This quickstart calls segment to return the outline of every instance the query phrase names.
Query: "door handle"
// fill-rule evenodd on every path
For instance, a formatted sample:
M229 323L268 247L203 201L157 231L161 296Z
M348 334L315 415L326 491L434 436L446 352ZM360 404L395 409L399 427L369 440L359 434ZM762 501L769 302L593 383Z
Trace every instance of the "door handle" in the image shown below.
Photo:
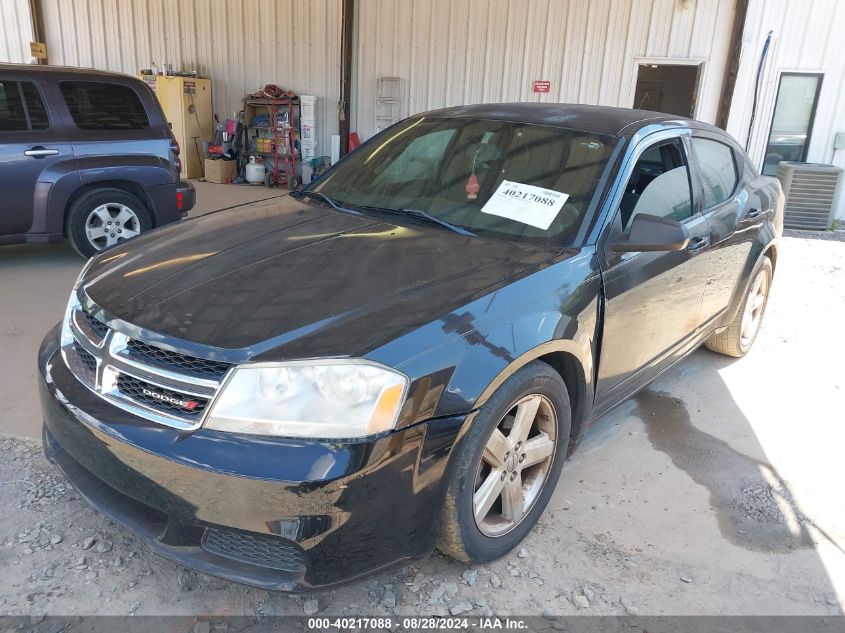
M48 156L58 155L60 150L54 149L48 149L41 146L36 146L28 150L24 151L24 155L29 157L38 158L42 158Z
M753 219L761 215L761 210L757 208L752 208L745 214L744 219Z
M687 247L687 252L696 252L706 247L711 243L709 237L695 237L690 240Z

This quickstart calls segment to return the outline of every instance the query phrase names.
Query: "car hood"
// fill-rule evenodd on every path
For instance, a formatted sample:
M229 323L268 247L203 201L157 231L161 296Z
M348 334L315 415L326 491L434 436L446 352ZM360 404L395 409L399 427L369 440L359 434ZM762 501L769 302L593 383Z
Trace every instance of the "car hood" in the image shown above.
M437 227L387 222L377 218L340 213L312 204L295 203L289 199L219 212L165 228L112 249L97 258L84 279L84 293L110 317L152 335L218 348L224 357L241 360L270 352L284 358L353 354L382 340L397 337L477 295L495 284L550 259L556 252L541 247L460 235Z

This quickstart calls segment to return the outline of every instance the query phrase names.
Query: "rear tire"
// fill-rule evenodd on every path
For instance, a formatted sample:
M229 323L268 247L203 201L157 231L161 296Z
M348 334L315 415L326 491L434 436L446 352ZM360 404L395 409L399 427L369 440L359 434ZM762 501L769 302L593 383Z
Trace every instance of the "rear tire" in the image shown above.
M705 341L705 345L710 351L733 357L741 357L748 353L756 338L760 328L767 304L773 276L773 271L771 260L767 257L763 257L753 273L748 291L733 320L727 328L721 332L712 335Z
M71 245L83 257L88 258L108 247L136 236L152 228L152 220L150 210L137 197L123 190L114 188L101 188L88 191L75 200L68 210L66 232Z
M520 369L504 383L481 408L449 460L452 464L437 547L443 553L461 561L483 563L502 557L521 542L540 518L557 484L569 444L571 425L570 405L566 386L558 373L546 363L534 361ZM525 407L521 420L529 420L525 433L519 433L520 407Z

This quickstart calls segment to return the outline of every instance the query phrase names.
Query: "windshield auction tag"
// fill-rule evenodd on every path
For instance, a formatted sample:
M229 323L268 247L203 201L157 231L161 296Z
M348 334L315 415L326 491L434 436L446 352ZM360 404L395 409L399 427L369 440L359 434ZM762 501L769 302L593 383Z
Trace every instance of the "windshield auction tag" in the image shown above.
M502 217L529 225L543 230L547 230L569 197L568 194L521 183L504 180L482 208L480 212Z

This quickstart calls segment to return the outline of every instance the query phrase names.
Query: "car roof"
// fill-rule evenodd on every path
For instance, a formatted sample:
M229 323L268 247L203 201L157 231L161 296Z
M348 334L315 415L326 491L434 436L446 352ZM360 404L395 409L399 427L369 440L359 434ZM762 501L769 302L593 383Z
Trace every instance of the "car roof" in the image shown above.
M115 79L129 79L138 80L134 77L126 74L85 68L51 65L25 64L16 64L0 63L0 73L16 73L25 74L32 77L43 75L59 75L69 77L91 77Z
M418 116L432 116L450 118L474 118L513 121L591 131L623 137L629 137L646 125L664 123L680 126L687 126L723 132L711 125L676 115L636 109L592 105L553 103L525 103L516 102L469 105L439 109L424 113Z

